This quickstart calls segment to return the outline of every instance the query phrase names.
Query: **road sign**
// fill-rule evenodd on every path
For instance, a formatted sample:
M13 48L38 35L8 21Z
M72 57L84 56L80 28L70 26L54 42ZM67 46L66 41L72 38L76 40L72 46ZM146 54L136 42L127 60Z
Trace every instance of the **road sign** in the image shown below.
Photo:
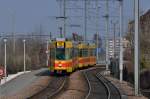
M4 68L0 67L0 77L4 76Z

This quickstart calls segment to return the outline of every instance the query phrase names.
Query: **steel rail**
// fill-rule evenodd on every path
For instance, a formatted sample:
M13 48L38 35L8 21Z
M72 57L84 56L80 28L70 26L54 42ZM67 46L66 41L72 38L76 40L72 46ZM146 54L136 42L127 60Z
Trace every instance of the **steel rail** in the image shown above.
M86 99L88 99L89 95L90 97L91 89L91 84L88 78L86 72L88 71L84 71L83 73L88 83L89 89L88 93L85 98Z
M88 99L91 93L91 89L92 89L91 85L90 80L89 80L86 72L97 69L98 68L103 68L101 67L97 67L93 68L90 68L86 70L83 71L83 73L88 83L89 89L88 93L85 98L86 99Z
M108 94L108 99L110 99L111 92L109 86L101 79L100 78L98 73L96 76L99 80L100 81L101 81L107 90Z
M52 97L59 93L64 87L65 84L67 80L67 78L65 78L63 82L59 88L54 92L52 94L48 95L48 98Z
M67 80L67 77L66 77L63 79L59 79L58 82L61 82L59 81L63 80L63 83L59 86L61 87L56 88L54 92L48 92L51 94L47 95L47 98L53 97L54 96L60 92L64 87L65 84ZM50 81L48 85L48 86L47 86L38 92L34 94L33 95L28 97L27 99L33 99L31 98L35 99L33 98L35 97L42 93L43 91L44 93L47 92L49 88L50 83L51 85L51 82L53 82L55 79L54 80ZM44 92L44 91L45 91L46 92Z
M121 93L117 87L104 77L100 74L102 73L97 73L96 76L101 82L103 82L103 84L105 84L109 92L108 99L112 99L110 98L111 94L112 90L111 92L111 87L114 87L117 91L120 97L120 99L122 99L122 97ZM101 79L102 78L105 79L107 81L104 81ZM124 97L124 99L125 99L125 98ZM100 78L100 77L101 77L101 78Z

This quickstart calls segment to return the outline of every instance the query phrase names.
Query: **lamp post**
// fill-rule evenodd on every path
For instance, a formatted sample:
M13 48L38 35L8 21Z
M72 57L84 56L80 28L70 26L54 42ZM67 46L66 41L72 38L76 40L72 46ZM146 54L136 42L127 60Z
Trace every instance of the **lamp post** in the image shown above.
M108 72L109 68L109 0L106 0L106 16L105 14L106 22L106 38L105 36L106 42L106 69Z
M134 43L135 41L134 46L134 83L135 87L134 85L135 91L135 95L138 96L140 92L139 91L139 84L140 86L139 81L139 74L140 68L139 61L140 63L139 50L139 0L134 0L135 10L134 8L135 12L135 30L134 41L135 39Z
M4 71L5 79L5 83L7 79L7 60L5 59L7 59L6 55L8 54L6 52L7 48L6 50L7 46L6 48L7 39L4 39L4 50L5 48L4 55L5 53L4 58L4 64L5 70Z
M47 52L46 50L47 58L47 62L46 60L47 67L49 64L48 65L49 61L48 63L49 60L49 48L48 50L49 41L47 39Z
M98 52L99 46L99 23L98 25L99 19L99 8L100 8L98 4L99 3L98 0L96 0L96 13L97 11L96 16L96 33L97 37L96 38L97 50L96 49L97 55L96 53L97 61L97 65L99 62L99 50Z
M26 71L26 47L25 49L26 45L25 47L26 40L24 38L23 42L24 46L24 74Z
M113 26L113 32L114 30L113 39L114 45L113 47L114 51L113 49L114 55L114 59L116 59L116 27L118 23L118 21L115 22L111 21L111 23Z
M123 77L123 42L122 44L123 38L122 39L123 29L123 0L118 0L120 4L119 9L120 7L120 32L119 30L120 34L119 36L120 38L120 50L119 57L120 55L119 59L119 63L120 75L120 80L122 83Z

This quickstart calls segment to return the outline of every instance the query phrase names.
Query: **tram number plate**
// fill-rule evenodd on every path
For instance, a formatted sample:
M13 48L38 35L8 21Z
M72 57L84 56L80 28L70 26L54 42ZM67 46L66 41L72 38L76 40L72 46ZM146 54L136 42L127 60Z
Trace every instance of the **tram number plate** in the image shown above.
M57 48L64 48L64 42L57 42Z

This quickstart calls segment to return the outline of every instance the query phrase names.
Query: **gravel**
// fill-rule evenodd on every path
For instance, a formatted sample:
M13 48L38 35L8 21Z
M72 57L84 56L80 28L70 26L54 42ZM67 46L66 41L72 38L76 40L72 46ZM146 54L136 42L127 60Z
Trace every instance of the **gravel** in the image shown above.
M54 98L57 99L84 99L88 91L87 85L88 86L86 82L85 83L85 79L81 71L76 71L78 72L74 72L74 73L70 75L68 84L63 92L63 93L56 97Z

